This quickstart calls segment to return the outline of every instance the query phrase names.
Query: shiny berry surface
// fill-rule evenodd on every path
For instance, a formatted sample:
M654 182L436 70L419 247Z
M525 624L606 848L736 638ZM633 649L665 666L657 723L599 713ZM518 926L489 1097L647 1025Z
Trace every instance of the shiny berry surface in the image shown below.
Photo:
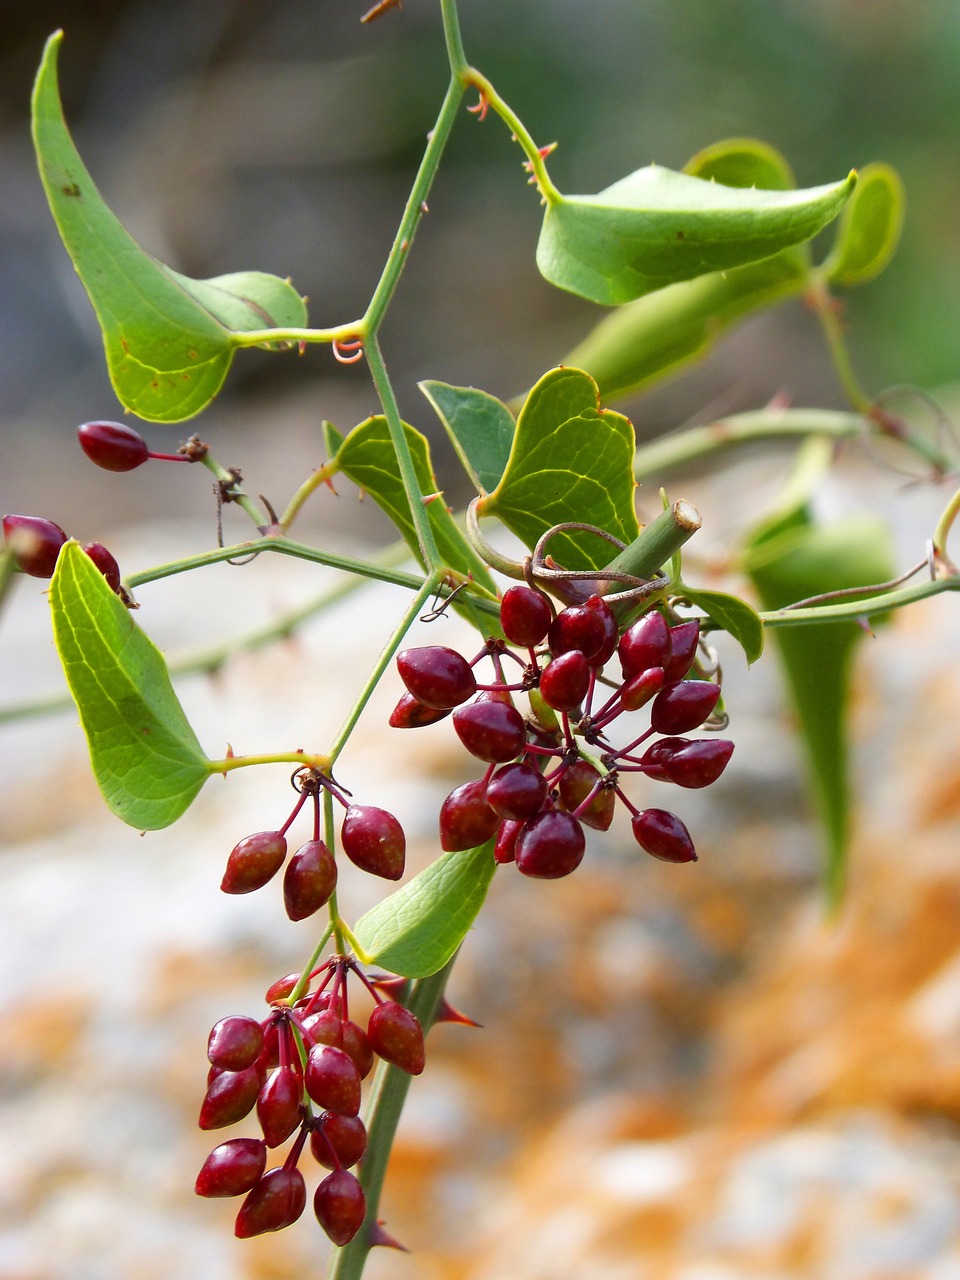
M540 677L540 693L546 703L555 710L568 712L576 710L583 701L589 687L591 671L588 661L580 650L571 650L553 659L543 670Z
M302 1215L306 1202L306 1185L298 1169L281 1166L266 1172L252 1188L241 1206L235 1225L235 1235L239 1238L247 1238L268 1232L282 1229L296 1221Z
M318 1221L334 1244L342 1248L356 1236L362 1225L366 1212L366 1205L363 1191L357 1178L347 1170L333 1170L317 1187L314 1197L314 1210Z
M107 583L115 593L119 593L121 586L121 577L118 563L113 555L103 544L97 542L84 545L83 550L95 565L104 577Z
M504 591L500 606L500 620L504 635L513 644L527 648L535 647L545 638L553 618L553 612L548 598L538 591L526 585L515 585Z
M266 1144L271 1148L280 1145L292 1134L299 1124L302 1093L302 1084L293 1066L279 1066L268 1078L260 1089L257 1101L257 1114Z
M284 873L283 896L286 913L291 920L297 921L307 918L326 904L334 892L337 882L337 866L333 855L326 844L319 840L311 840L299 848L291 859Z
M328 1169L336 1169L338 1160L341 1167L349 1168L357 1164L364 1154L367 1146L367 1131L360 1117L345 1116L330 1112L324 1112L317 1121L310 1137L311 1152L319 1164Z
M489 763L504 763L513 759L521 752L526 741L526 727L522 716L511 704L496 699L478 700L454 711L453 722L456 733L467 750L477 758Z
M261 1177L265 1168L267 1148L263 1140L249 1138L238 1138L227 1141L215 1148L206 1159L197 1176L194 1189L197 1195L205 1197L229 1197L245 1194Z
M604 639L598 651L592 655L588 655L591 666L597 668L604 666L617 649L619 638L619 632L617 622L612 610L600 595L592 595L586 602L585 607L596 615L600 622L603 630Z
M526 819L534 817L541 809L546 798L548 788L545 779L539 770L524 762L512 762L504 765L493 774L486 788L486 798L488 805L503 819Z
M57 524L44 518L9 514L2 517L2 526L5 543L12 555L14 563L21 572L39 578L50 578L53 574L60 549L68 539L66 534Z
M358 1115L361 1098L361 1079L355 1063L343 1049L333 1045L319 1044L310 1050L305 1071L304 1082L310 1096L321 1108L344 1115Z
M428 708L443 710L458 706L469 699L476 691L476 680L467 661L455 650L442 646L429 646L404 650L397 655L396 662L399 673L408 691L415 699Z
M624 675L628 679L652 667L665 667L671 656L671 633L663 615L656 611L652 611L633 623L619 640L618 651Z
M403 874L405 863L405 837L400 823L391 813L375 806L349 806L341 828L341 842L344 853L360 869L389 880L399 880Z
M241 1071L230 1071L214 1068L215 1074L209 1083L202 1103L198 1124L203 1130L219 1128L235 1123L248 1115L255 1105L260 1088L260 1073L255 1065Z
M373 1008L367 1027L367 1037L375 1053L384 1060L412 1075L418 1075L423 1071L425 1060L424 1038L419 1019L404 1006L394 1001L384 1001Z
M665 683L681 680L688 673L696 655L700 632L700 620L693 620L670 628L671 652L669 660L665 665Z
M720 686L702 680L684 680L666 687L656 696L651 709L651 726L659 733L673 735L681 734L698 727L704 722L715 708L720 696Z
M585 849L585 837L580 823L569 814L559 810L546 810L525 825L516 842L515 857L518 870L523 874L533 878L554 879L568 875L580 865Z
M257 1060L263 1048L264 1035L261 1023L244 1015L231 1015L220 1020L214 1025L208 1037L207 1056L211 1064L226 1070L237 1071L252 1066Z
M394 728L418 728L438 722L450 714L451 709L438 709L429 707L418 701L410 692L405 692L398 701L389 718L388 724Z
M486 797L486 783L481 779L462 784L452 791L442 803L439 819L440 843L445 852L457 852L475 848L489 840L496 832L501 819L488 803Z
M697 855L689 832L680 819L670 812L658 809L646 809L634 815L632 819L633 834L639 845L648 853L661 860L677 863L697 861Z
M559 612L549 628L547 639L551 654L555 657L572 650L578 650L588 659L599 653L606 639L604 624L596 611L583 606L568 606Z
M606 831L612 825L615 809L615 792L611 789L598 788L603 776L596 768L585 760L578 760L565 770L559 781L558 788L561 801L565 809L572 814L577 811L576 816L579 822L594 829Z
M239 841L229 856L220 887L223 892L230 894L244 894L255 891L267 883L279 870L286 856L287 846L285 838L276 831L265 831L250 835Z
M717 738L688 740L684 739L663 739L661 743L672 742L678 744L657 758L664 774L669 781L683 787L693 789L709 786L720 777L733 753L734 745L731 741Z
M114 472L123 472L133 470L148 460L148 445L134 428L126 424L109 421L95 421L82 424L76 431L80 445L87 457L99 467Z

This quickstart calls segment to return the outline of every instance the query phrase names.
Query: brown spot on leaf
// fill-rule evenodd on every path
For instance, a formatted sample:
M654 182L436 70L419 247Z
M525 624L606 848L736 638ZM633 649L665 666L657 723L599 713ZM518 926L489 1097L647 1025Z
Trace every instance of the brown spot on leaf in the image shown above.
M68 197L75 198L81 198L81 191L79 186L76 182L72 182L61 187L62 194Z

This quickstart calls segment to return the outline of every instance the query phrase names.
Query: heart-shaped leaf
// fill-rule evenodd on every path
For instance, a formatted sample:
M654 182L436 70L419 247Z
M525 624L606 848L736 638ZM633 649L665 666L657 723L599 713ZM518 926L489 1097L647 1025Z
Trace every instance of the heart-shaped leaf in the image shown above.
M423 381L418 385L437 413L478 493L483 494L492 491L500 481L510 453L515 430L514 418L505 404L486 392L472 388L458 387L437 381Z
M890 165L875 162L860 170L858 186L840 218L835 244L822 270L831 284L846 287L862 284L872 279L884 269L895 251L900 237L904 213L904 191L899 175Z
M55 642L87 738L94 775L107 804L118 817L136 828L153 830L172 824L189 806L210 774L210 766L172 688L164 659L81 547L73 540L62 547L49 591Z
M580 369L560 368L546 373L529 393L518 419L507 466L496 489L478 503L479 514L497 517L532 549L541 536L554 525L574 520L597 526L629 545L640 533L634 506L635 483L632 468L636 437L631 422L621 414L600 407L596 382ZM552 539L548 551L566 569L594 569L612 560L610 545L587 532L564 532Z
M462 943L484 901L497 865L493 857L493 840L473 850L444 854L407 884L378 903L357 922L354 932L367 960L408 978L425 978L441 969Z
M790 191L730 187L653 165L642 168L596 195L553 198L548 202L537 251L537 264L546 279L557 286L602 304L627 303L654 290L710 272L726 270L768 257L807 240L836 217L857 182L855 173L838 183L804 190Z
M236 273L202 281L192 280L163 265L140 247L105 204L75 148L64 119L58 90L57 57L63 32L55 33L47 42L33 93L33 135L43 185L60 235L92 303L101 328L109 374L116 393L125 408L150 421L179 422L200 412L217 394L232 363L237 334L274 327L302 326L306 320L305 302L287 281L261 272Z

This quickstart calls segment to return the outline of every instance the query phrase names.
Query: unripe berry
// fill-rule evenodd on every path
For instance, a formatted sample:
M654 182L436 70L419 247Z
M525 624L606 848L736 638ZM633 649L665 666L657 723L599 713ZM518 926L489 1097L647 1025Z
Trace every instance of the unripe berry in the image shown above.
M430 646L404 650L397 655L396 663L400 675L409 692L423 705L438 710L446 710L462 704L476 692L476 679L467 661L455 650L442 646Z
M14 563L21 572L39 578L50 578L53 574L60 549L68 539L66 533L55 523L44 518L9 514L2 517L2 525L5 542L12 555Z
M553 617L553 612L548 598L538 591L526 585L515 585L504 591L500 606L500 622L505 636L510 643L531 649L541 642L547 634Z
M365 1198L361 1185L355 1176L346 1170L333 1170L318 1186L314 1196L314 1210L319 1223L334 1244L342 1248L354 1238L362 1225L366 1212Z
M80 445L87 457L98 466L109 471L123 472L135 469L147 461L149 453L147 444L136 430L129 425L115 422L103 421L82 424L77 430Z
M615 792L608 788L595 789L603 776L590 762L580 759L571 764L561 775L558 784L560 799L565 809L571 814L578 809L577 820L593 829L608 830L612 823L615 809ZM585 807L581 809L591 792L595 792Z
M569 814L559 810L546 810L525 825L516 842L515 857L518 870L529 877L549 879L559 878L570 874L581 862L585 847L585 838L579 822Z
M646 809L635 814L632 819L632 829L636 840L645 851L661 860L677 863L696 861L697 855L691 838L687 829L680 819L670 812L657 809Z
M302 1176L297 1169L280 1166L266 1172L252 1188L241 1206L235 1225L235 1235L240 1238L247 1238L263 1233L282 1229L296 1221L302 1214L306 1201L306 1187Z
M399 821L389 812L374 806L349 806L341 828L341 844L348 858L360 869L389 880L397 880L402 877L405 864L405 837Z
M384 1001L374 1007L368 1022L367 1037L375 1053L384 1060L412 1075L422 1074L425 1061L424 1037L420 1021L406 1007L394 1001Z

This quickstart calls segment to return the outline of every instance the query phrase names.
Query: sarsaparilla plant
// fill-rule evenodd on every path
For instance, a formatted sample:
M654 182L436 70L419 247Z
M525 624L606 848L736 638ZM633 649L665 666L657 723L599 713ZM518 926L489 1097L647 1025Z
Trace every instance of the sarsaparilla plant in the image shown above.
M317 943L300 970L269 985L265 1010L224 1016L210 1032L199 1122L204 1131L250 1123L214 1148L195 1179L199 1196L237 1198L236 1234L244 1237L287 1227L304 1213L312 1163L314 1216L335 1246L330 1275L357 1278L373 1245L394 1243L377 1214L391 1143L410 1080L425 1070L425 1037L436 1020L470 1022L444 1000L446 978L499 865L543 881L572 874L622 806L638 848L672 864L694 863L697 846L682 817L682 791L717 783L733 753L713 637L726 631L753 663L773 630L798 714L824 831L826 891L839 901L848 831L844 711L851 653L869 620L960 583L945 546L960 500L951 498L918 565L898 576L883 525L862 518L825 526L814 520L811 498L839 439L891 436L942 478L957 458L858 388L836 316L834 291L865 283L883 268L896 246L904 200L897 175L883 163L801 191L782 156L763 143L737 138L703 150L679 172L647 165L594 195L563 194L523 121L464 52L455 0L437 0L450 80L381 275L362 316L310 328L304 299L290 282L252 270L196 281L159 262L137 244L103 202L66 129L56 79L62 33L49 39L36 82L32 111L39 170L56 224L98 316L111 380L123 409L150 423L179 423L200 414L218 393L238 349L300 350L326 345L340 362L365 362L381 411L344 433L324 423L328 461L300 481L282 512L252 498L195 434L175 449L154 450L130 423L87 421L77 431L83 455L107 471L129 471L152 460L197 462L214 475L219 502L237 503L253 524L248 540L124 576L105 546L79 544L47 516L4 515L0 593L22 574L48 579L54 636L105 801L120 819L146 832L176 822L211 776L280 765L296 790L260 832L232 834L220 888L229 895L256 892L282 873L282 899L290 920L319 919ZM477 494L462 518L444 504L425 436L401 418L379 336L455 122L464 110L503 121L545 210L535 260L548 282L613 309L517 403L434 379L420 384ZM129 612L151 582L226 560L277 553L408 588L411 600L333 741L279 753L208 757L180 705L167 663ZM816 309L852 408L846 413L768 407L638 448L630 420L607 406L704 355L720 332L760 308L801 295ZM347 786L352 732L380 681L396 685L397 702L385 731L423 729L446 720L474 762L438 812L438 858L355 921L342 911L336 889L341 858L388 883L404 879L406 842L400 818ZM750 598L689 581L681 553L702 522L690 502L664 497L662 514L641 528L634 504L636 479L659 483L675 463L790 435L803 443L775 511L731 553ZM297 541L291 531L304 505L338 474L356 483L391 517L401 543L366 562ZM478 632L472 650L404 644L412 623L455 608ZM519 559L499 552L481 523L494 518L526 551ZM839 219L826 260L813 262L810 239ZM350 1015L358 990L374 1000L364 1026ZM309 831L292 853L287 839L305 811ZM661 804L672 785L680 814Z

